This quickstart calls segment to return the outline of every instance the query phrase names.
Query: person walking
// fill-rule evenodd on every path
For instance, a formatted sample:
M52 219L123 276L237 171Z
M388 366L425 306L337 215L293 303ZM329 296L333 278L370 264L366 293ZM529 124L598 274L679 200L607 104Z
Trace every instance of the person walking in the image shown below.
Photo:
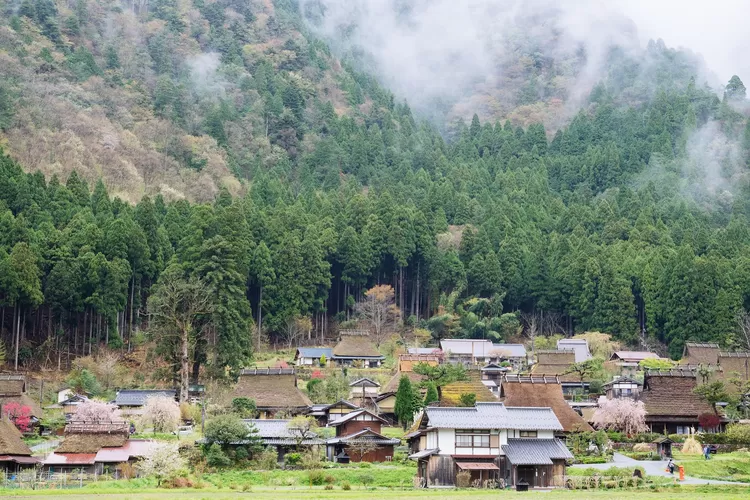
M674 474L675 466L674 462L672 458L670 458L668 462L667 467L668 469L670 474L672 475Z
M705 445L703 452L704 454L705 460L709 460L710 458L710 449L709 445Z

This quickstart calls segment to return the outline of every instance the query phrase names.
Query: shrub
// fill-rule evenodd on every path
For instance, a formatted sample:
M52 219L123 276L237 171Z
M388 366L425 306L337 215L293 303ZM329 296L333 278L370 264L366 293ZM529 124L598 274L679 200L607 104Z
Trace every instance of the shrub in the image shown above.
M214 443L207 450L205 454L207 462L209 466L219 468L226 467L231 465L231 460L221 448L218 444Z
M248 460L249 454L247 448L240 446L235 451L235 459L238 461Z
M309 484L318 486L323 484L325 481L325 475L323 471L319 469L313 469L308 472L308 482Z
M348 491L351 490L351 484L347 481L343 481L341 486L342 490Z
M334 488L332 484L326 484L324 488L324 490L333 490Z
M471 484L471 475L469 471L462 471L456 474L456 486L459 488L468 488Z
M278 465L278 455L276 450L272 447L268 447L256 456L256 468L263 470L271 470L275 469Z
M288 466L294 466L298 465L301 461L302 457L300 453L293 452L295 453L289 453L285 455L285 464Z
M359 479L360 483L364 486L370 485L370 484L374 483L375 479L374 475L370 473L360 474Z
M669 439L676 443L684 443L685 441L689 436L685 434L672 434L668 435Z
M329 484L329 485L334 483L336 479L335 478L335 477L329 474L325 476L324 481L325 483Z
M739 424L735 423L728 426L726 430L726 437L727 441L736 444L750 444L750 424Z

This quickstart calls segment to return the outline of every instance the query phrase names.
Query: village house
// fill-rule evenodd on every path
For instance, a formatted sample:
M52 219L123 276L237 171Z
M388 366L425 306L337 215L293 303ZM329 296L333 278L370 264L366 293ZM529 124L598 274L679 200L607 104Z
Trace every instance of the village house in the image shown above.
M129 440L129 424L125 421L114 421L103 423L71 423L66 426L62 444L42 462L44 471L52 473L69 472L82 472L90 474L100 474L107 473L118 474L122 463L132 463L145 457L154 442L149 440Z
M589 348L588 341L584 339L561 339L557 341L557 350L573 350L575 353L575 363L580 363L588 360L592 358Z
M237 383L232 393L233 398L243 397L253 400L259 413L260 419L274 419L277 415L292 416L307 413L312 404L309 398L298 388L296 374L294 368L253 368L242 370Z
M400 439L390 438L382 435L382 425L387 423L384 419L365 409L361 409L347 414L329 424L336 429L336 437L326 440L326 456L329 461L345 463L350 462L380 462L391 461L394 455L394 446L400 444Z
M593 430L589 423L570 406L563 395L561 382L558 377L509 375L505 375L501 383L500 394L500 399L508 407L528 407L551 408L562 426L564 433L589 431Z
M331 404L313 404L308 414L308 415L317 419L319 425L323 427L343 416L353 411L360 409L360 407L353 403L343 399Z
M22 439L22 434L16 427L6 416L0 419L0 471L9 474L15 474L25 469L34 468L41 458L31 456L32 452Z
M287 453L305 449L315 449L326 444L324 440L320 439L316 433L308 430L303 437L301 431L295 431L288 428L291 420L285 419L247 419L242 421L249 427L254 426L258 431L258 435L262 440L264 447L271 447L276 450L279 462L284 462L284 457ZM248 443L232 443L232 445L239 445Z
M305 348L301 347L297 349L294 360L297 366L320 366L321 359L325 359L326 363L331 361L333 356L333 349L324 347L313 347Z
M683 355L680 363L684 365L717 365L719 357L720 351L719 345L715 343L691 342L686 342L683 351Z
M434 354L400 354L398 362L398 371L407 372L413 371L413 370L416 365L425 364L429 366L436 366L440 364L441 356Z
M649 371L645 373L641 401L645 404L646 415L645 422L653 432L665 434L689 434L691 430L700 431L699 415L716 412L709 403L693 392L698 384L695 371L687 370ZM722 422L720 429L724 426Z
M55 404L51 405L45 407L45 410L61 410L65 418L66 422L69 422L77 410L78 406L90 400L87 396L83 395L74 394L71 392L69 397Z
M584 376L583 380L579 375L574 372L574 366L576 362L576 352L573 348L562 350L541 350L537 351L537 363L532 367L531 374L535 377L540 377L551 376L560 382L564 396L569 400L584 399L588 393L590 382Z
M20 406L29 408L31 413L31 421L33 425L43 417L43 412L41 407L38 402L38 397L32 397L28 395L26 379L24 375L16 374L0 374L0 406L5 406L11 403L18 403Z
M736 378L745 381L750 381L750 352L736 352L720 351L717 362L725 379ZM727 384L727 388L731 390L731 384Z
M333 348L331 358L337 366L351 366L367 368L379 368L386 356L381 355L375 345L370 339L366 332L350 331L340 331L341 338L337 345Z
M114 402L121 411L123 417L131 417L143 414L143 409L149 397L162 396L167 397L176 401L177 395L176 390L164 390L160 389L148 390L124 389L118 391Z
M638 400L640 396L643 385L636 380L625 376L617 376L611 381L602 385L606 392L607 399L620 399L624 398Z
M555 437L555 433L564 430L551 408L534 408L508 407L502 403L478 403L473 407L454 408L426 407L415 425L416 430L408 435L413 452L409 457L417 462L417 479L420 487L442 487L455 485L458 472L469 471L472 486L486 486L492 484L516 485L525 481L531 488L558 486L563 482L554 480L564 476L567 459L573 457L563 442Z
M441 357L443 353L441 349L436 347L423 347L425 348L417 347L411 347L407 349L407 353L413 355L435 355Z
M609 364L614 365L618 370L620 375L633 377L639 371L641 371L640 362L646 359L659 359L659 357L656 353L645 351L616 351L611 356L609 360Z
M354 381L349 384L350 390L349 400L357 404L361 407L373 401L379 394L380 385L379 383L368 378L361 378Z
M509 367L504 367L494 363L490 363L480 369L482 382L495 396L499 397L500 389L500 385L503 375L512 369Z
M507 361L518 370L526 361L526 352L525 347L521 344L494 344L488 340L478 339L445 339L440 342L443 353L447 362L468 365L484 365L491 362L499 362Z

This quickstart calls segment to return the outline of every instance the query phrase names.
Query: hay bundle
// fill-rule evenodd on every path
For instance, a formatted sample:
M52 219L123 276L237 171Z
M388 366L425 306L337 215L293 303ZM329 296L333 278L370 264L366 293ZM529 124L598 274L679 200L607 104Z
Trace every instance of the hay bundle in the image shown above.
M684 443L682 449L682 453L687 454L692 454L699 455L703 453L703 447L695 438L691 436L691 437L687 438Z

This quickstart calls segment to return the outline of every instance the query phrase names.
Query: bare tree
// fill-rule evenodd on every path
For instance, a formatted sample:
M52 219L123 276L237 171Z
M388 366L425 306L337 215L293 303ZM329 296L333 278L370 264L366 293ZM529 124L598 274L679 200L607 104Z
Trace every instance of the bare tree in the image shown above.
M284 335L289 348L293 347L294 345L298 345L300 339L307 335L309 338L312 327L312 320L308 317L295 316L288 319L285 326Z
M201 280L194 278L185 278L181 269L176 266L170 266L161 276L148 302L149 313L151 318L150 327L162 340L175 342L179 349L180 369L180 381L179 402L187 401L188 395L190 353L194 348L197 340L203 333L206 328L207 324L200 326L200 319L209 316L213 309L211 298L206 286Z
M356 460L353 456L354 461L362 461L364 456L365 456L369 453L376 451L379 447L373 440L365 438L358 438L346 442L346 446L348 450L356 455Z
M522 313L520 316L521 320L524 325L523 331L525 336L530 339L531 343L531 350L534 351L535 350L534 343L535 345L535 340L539 333L538 326L538 319L535 313Z
M738 327L738 337L737 341L741 348L745 350L750 350L750 313L742 309L736 316L736 320Z
M355 310L363 320L367 322L373 338L377 347L386 339L387 335L391 333L401 316L401 312L395 303L395 293L393 288L389 285L378 285L364 292L365 298L355 306Z
M319 427L314 417L300 415L292 419L287 425L287 429L296 441L297 450L299 450L304 440L314 438L316 435L315 430Z

